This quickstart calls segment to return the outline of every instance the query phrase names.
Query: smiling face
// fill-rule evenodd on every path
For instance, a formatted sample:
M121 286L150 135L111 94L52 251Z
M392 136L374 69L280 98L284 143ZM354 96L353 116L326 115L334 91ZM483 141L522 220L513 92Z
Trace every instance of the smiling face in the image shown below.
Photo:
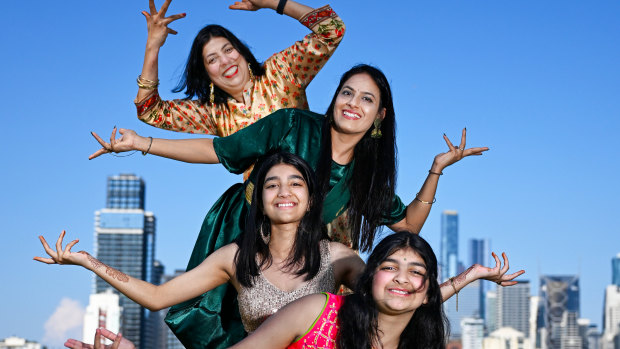
M359 135L363 136L371 127L375 119L383 119L385 116L385 108L381 107L381 94L379 89L371 77L365 73L361 73L351 76L342 86L335 100L333 113L334 127L338 132L346 134Z
M202 51L204 64L206 70L209 77L214 84L229 94L234 97L243 91L244 86L250 79L248 63L244 57L240 54L226 38L220 37L212 37L204 46Z
M299 223L308 210L309 198L308 186L302 175L294 166L286 164L277 164L267 172L263 186L262 195L263 211L270 220L272 225L277 224Z
M396 251L380 264L375 273L373 280L372 289L373 297L377 305L379 312L390 315L398 315L406 313L412 313L422 305L427 303L427 293L429 281L424 278L427 272L425 262L420 255L411 248L404 248Z

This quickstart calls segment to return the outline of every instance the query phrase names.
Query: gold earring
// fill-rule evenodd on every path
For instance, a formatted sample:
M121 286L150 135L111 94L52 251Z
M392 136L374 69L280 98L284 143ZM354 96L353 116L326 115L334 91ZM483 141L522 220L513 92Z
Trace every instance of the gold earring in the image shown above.
M381 124L381 119L378 118L374 120L373 125L374 123L374 128L371 133L371 138L377 139L382 137L382 133L380 128Z
M213 83L210 83L210 93L209 100L212 106L213 104L214 106L214 97L215 99L214 92L214 87Z
M249 62L248 65L249 73L250 81L254 81L254 76L253 72L251 68L251 64Z
M262 227L262 225L260 229L260 234L263 241L266 245L268 245L270 241L270 234L265 233Z

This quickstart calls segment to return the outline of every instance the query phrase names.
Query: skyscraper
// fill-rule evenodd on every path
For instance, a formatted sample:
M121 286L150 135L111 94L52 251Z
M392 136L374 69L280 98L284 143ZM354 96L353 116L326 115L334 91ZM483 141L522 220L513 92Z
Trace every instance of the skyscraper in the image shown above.
M571 335L563 329L563 319L565 325L572 325L571 321L573 317L578 318L580 313L579 296L579 280L578 276L541 276L540 281L540 292L542 300L542 307L541 311L544 323L544 332L543 339L548 349L561 349L562 335ZM575 316L566 317L564 313L573 313Z
M440 249L440 278L442 282L453 276L458 275L458 212L446 210L442 213L441 220Z
M468 243L468 247L469 265L479 264L485 266L491 266L490 243L490 239L470 239ZM480 308L479 313L482 318L486 320L486 292L490 289L487 287L493 283L481 283L481 287L479 289L479 304Z
M486 328L489 333L499 329L499 325L497 317L498 316L497 305L498 307L497 294L497 290L486 291L485 300L486 305L485 310L485 318L484 316Z
M95 255L102 262L138 279L153 282L154 245L155 237L155 218L152 212L145 211L145 185L142 179L132 174L123 174L107 178L107 191L106 208L95 212ZM121 331L125 337L134 342L137 348L145 348L145 340L148 311L121 294L119 303L122 308ZM100 293L111 288L103 279L95 276L93 293Z
M462 342L462 349L478 349L482 348L482 344L484 335L484 320L477 318L463 318L460 324L462 331L461 344Z
M469 265L478 264L482 265L487 266L491 265L490 240L488 239L470 239L468 245Z
M119 303L119 295L110 289L109 288L106 292L91 294L89 298L89 303L86 309L83 325L83 336L82 341L90 344L94 344L94 334L97 328L103 327L115 333L119 332L120 328L121 310Z
M461 326L462 320L466 318L475 318L479 319L482 317L480 313L480 300L479 295L481 284L481 280L476 280L459 291L458 298L458 312L456 309L456 296L452 297L443 303L444 311L450 323L450 334L451 338L458 338L463 334Z
M576 312L571 312L567 311L563 313L560 329L561 334L560 337L560 349L582 349L583 343L578 323L578 316Z
M620 253L614 258L612 258L612 284L618 286L620 286Z
M613 348L613 345L615 338L620 337L620 286L612 285L606 286L604 302L603 325L603 339L604 343L603 348Z
M522 333L527 337L529 333L530 307L530 281L520 280L515 285L508 287L497 287L497 314L498 327L511 327Z

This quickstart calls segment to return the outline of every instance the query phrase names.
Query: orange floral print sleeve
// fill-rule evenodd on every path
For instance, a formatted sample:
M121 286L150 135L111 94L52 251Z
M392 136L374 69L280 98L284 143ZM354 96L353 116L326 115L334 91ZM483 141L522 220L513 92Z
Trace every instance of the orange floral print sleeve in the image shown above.
M342 21L328 4L305 15L300 21L305 26L312 30L312 32L288 48L274 55L264 62L265 74L255 80L253 86L244 91L244 101L237 101L230 98L225 105L219 104L212 107L201 103L197 100L178 99L167 101L162 100L155 89L152 94L141 101L135 101L138 118L149 125L178 132L197 133L221 136L227 136L267 115L281 108L292 108L309 109L305 89L334 52L344 35L345 27Z

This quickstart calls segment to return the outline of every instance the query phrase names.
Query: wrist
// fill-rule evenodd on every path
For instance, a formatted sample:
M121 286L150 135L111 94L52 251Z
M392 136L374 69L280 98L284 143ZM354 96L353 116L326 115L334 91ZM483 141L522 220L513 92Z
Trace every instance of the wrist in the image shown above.
M132 150L138 150L136 151L146 152L152 142L150 137L143 137L136 134L136 138L133 144Z
M443 169L446 167L443 167L435 162L434 161L429 171L429 173L439 173L443 174Z
M160 50L163 45L163 42L157 42L150 40L147 39L147 41L145 51L146 55L153 54L158 55L158 54Z

